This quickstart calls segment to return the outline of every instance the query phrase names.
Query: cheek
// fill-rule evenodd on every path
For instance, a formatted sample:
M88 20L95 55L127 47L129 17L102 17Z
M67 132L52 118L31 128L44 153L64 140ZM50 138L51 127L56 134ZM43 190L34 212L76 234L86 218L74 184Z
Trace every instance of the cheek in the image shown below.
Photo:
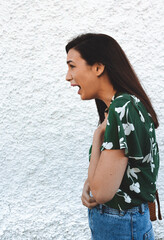
M89 87L93 87L95 84L95 79L92 73L88 72L84 73L86 74L83 73L83 81L85 85Z
M93 92L96 91L97 87L97 83L94 77L91 75L88 79L87 83L88 87L88 91L89 90Z
M83 92L81 92L85 95L86 99L92 99L96 98L97 94L97 86L95 82L96 81L91 81L91 80L90 78L87 82L86 80L84 85L83 86L83 90L82 88Z

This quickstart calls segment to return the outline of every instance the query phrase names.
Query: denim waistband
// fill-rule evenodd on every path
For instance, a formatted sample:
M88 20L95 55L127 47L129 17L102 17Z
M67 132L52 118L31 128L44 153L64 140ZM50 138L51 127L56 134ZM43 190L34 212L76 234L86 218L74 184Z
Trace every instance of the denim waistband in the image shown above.
M101 213L106 213L120 215L125 215L127 213L132 213L141 212L139 213L144 214L145 211L148 207L148 203L142 203L141 205L133 207L133 208L125 210L120 210L108 207L107 205L101 204L100 204L95 207L99 210L100 210Z

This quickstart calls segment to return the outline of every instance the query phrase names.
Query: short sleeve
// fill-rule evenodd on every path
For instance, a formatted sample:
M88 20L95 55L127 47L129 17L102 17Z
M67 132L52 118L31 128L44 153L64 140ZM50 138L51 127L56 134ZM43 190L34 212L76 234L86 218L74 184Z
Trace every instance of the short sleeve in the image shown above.
M104 137L104 141L101 147L101 150L108 149L125 149L125 155L128 157L139 159L143 159L143 155L144 155L143 151L147 151L145 149L146 143L146 139L148 139L147 134L145 127L145 121L143 116L132 103L130 100L124 100L119 99L119 101L114 101L111 105L109 109L108 119L107 120L107 124Z

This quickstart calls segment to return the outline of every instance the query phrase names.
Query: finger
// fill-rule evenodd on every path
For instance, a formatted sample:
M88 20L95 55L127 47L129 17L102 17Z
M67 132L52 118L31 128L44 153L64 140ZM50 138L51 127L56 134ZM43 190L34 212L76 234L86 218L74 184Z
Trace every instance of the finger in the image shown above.
M93 208L99 204L96 202L94 203L88 204L88 208L92 209Z
M89 202L92 203L97 201L93 198L95 197L89 197Z
M82 197L83 198L84 198L87 202L92 203L97 201L93 198L95 197L92 197L88 194L85 192L83 192Z
M88 207L89 207L92 206L90 207L97 205L97 204L96 200L92 197L91 197L88 199L86 199L82 194L81 199L81 200L83 204L84 205Z
M90 198L83 196L82 195L81 199L89 203L95 203L97 201L92 197L88 197Z
M104 110L104 114L109 112L109 108L108 107Z
M107 119L108 115L109 114L105 112L105 121Z
M91 209L97 205L99 204L96 202L91 203L87 202L84 198L82 201L83 205L90 209Z
M105 116L104 123L106 127L108 119L108 114L105 114Z

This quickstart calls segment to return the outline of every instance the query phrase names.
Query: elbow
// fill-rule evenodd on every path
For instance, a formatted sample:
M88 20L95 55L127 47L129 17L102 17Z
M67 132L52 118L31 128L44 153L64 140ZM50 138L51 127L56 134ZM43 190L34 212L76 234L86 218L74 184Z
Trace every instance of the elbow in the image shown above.
M94 199L95 199L98 204L102 204L106 203L111 200L112 200L117 190L118 189L116 189L112 186L111 186L108 184L103 184L97 181L89 181L90 189Z
M114 194L110 193L106 193L102 191L98 190L91 190L92 194L94 198L98 204L103 204L111 200L112 200L112 199L114 196Z

